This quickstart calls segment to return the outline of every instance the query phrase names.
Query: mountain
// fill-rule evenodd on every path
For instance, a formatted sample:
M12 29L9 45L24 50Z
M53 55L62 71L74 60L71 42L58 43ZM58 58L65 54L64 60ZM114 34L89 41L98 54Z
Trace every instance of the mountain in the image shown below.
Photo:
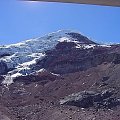
M13 120L59 120L67 120L71 119L76 120L101 120L99 119L108 120L113 120L120 119L120 86L120 71L120 44L107 45L101 44L94 42L88 38L78 32L67 30L61 30L56 32L37 38L24 41L16 44L0 46L0 85L0 113L8 119Z
M5 76L5 81L3 81L3 84L9 84L13 83L13 79L19 76L24 76L35 72L37 71L32 69L34 65L36 65L37 62L44 58L45 58L46 54L45 51L49 50L54 49L55 46L58 47L64 47L65 42L66 43L70 44L69 43L77 48L81 48L83 45L84 49L86 47L91 47L97 44L91 41L86 37L78 33L75 34L74 32L66 30L62 30L64 31L59 31L55 33L52 33L48 35L38 38L24 41L20 43L10 45L2 46L0 48L0 68L1 66L0 74L2 75L6 75L7 73L7 76ZM57 43L63 43L63 46L62 46L59 44ZM71 45L70 47L72 47Z

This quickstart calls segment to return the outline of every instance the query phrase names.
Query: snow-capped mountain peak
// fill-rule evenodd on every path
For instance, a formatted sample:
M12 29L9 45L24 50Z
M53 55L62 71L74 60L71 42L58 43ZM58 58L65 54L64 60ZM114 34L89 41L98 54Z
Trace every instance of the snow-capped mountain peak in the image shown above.
M33 39L28 40L20 42L20 43L8 45L2 46L0 46L0 62L2 67L4 64L4 69L2 69L0 70L0 74L8 74L6 75L5 76L5 80L2 82L5 84L9 84L13 82L12 80L16 77L23 75L27 75L32 73L35 72L35 71L31 69L37 62L37 61L41 60L46 56L45 51L49 50L54 49L56 45L60 42L73 42L76 44L76 48L82 48L87 49L95 47L97 44L86 37L80 34L73 31L67 30L59 30L59 31L51 33L42 37L40 37ZM7 78L11 77L10 81L8 82L9 79Z
M71 32L73 31L65 30L59 30L61 31L54 32L49 34L42 37L37 38L24 41L20 42L20 43L8 45L2 46L0 46L0 62L4 63L6 64L6 68L8 72L7 75L9 76L5 78L8 79L3 82L4 83L9 83L7 81L10 76L14 78L14 77L18 76L25 75L29 74L33 72L30 68L35 64L36 64L37 60L43 59L45 57L45 53L43 53L47 50L53 49L58 42L60 42L60 39L65 38L69 39L72 38L68 35L66 34ZM1 70L0 73L0 74L4 74L5 72L5 70ZM8 71L11 69L13 69L12 71ZM12 81L11 79L11 81L10 84Z

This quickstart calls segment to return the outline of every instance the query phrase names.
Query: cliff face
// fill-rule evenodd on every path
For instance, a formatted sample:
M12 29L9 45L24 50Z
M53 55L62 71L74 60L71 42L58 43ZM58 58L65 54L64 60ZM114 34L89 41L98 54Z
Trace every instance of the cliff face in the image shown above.
M79 33L76 33L72 31L58 31L58 32L47 35L40 38L28 40L21 43L7 46L0 47L0 84L1 82L0 91L0 113L7 118L5 119L18 120L67 120L71 119L76 120L113 120L120 119L120 66L120 45L102 45L92 41L87 38Z
M88 42L88 38L86 42L86 38L79 36L80 37L76 36L76 39L75 36L72 38L79 41L81 38L83 42L85 39L85 42L84 43L66 42L61 42L57 44L53 50L46 51L46 57L38 62L36 66L42 68L44 68L54 73L61 74L71 73L79 71L83 71L88 69L92 67L96 67L96 66L106 62L106 63L110 63L119 64L120 62L120 56L119 52L116 52L116 49L120 49L120 46L118 45L109 46L105 45L100 45L91 41Z

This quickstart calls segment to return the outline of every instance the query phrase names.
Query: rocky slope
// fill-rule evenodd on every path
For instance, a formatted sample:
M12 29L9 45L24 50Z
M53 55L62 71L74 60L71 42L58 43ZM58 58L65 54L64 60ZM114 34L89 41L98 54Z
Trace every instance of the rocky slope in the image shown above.
M113 120L120 119L120 78L120 45L102 45L92 41L86 37L80 34L73 31L63 30L65 31L59 31L42 37L21 42L21 43L10 45L0 47L0 79L1 83L0 90L0 114L6 118L4 119L19 120L80 120Z

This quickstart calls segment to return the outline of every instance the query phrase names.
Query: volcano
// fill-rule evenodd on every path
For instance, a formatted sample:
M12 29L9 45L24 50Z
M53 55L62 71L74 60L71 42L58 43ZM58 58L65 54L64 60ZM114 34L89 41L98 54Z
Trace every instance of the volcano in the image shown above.
M108 45L104 44L100 44L91 40L87 37L78 32L67 30L61 30L41 37L28 40L15 44L0 46L0 115L0 119L9 120L74 120L115 120L120 119L120 44L114 44Z

